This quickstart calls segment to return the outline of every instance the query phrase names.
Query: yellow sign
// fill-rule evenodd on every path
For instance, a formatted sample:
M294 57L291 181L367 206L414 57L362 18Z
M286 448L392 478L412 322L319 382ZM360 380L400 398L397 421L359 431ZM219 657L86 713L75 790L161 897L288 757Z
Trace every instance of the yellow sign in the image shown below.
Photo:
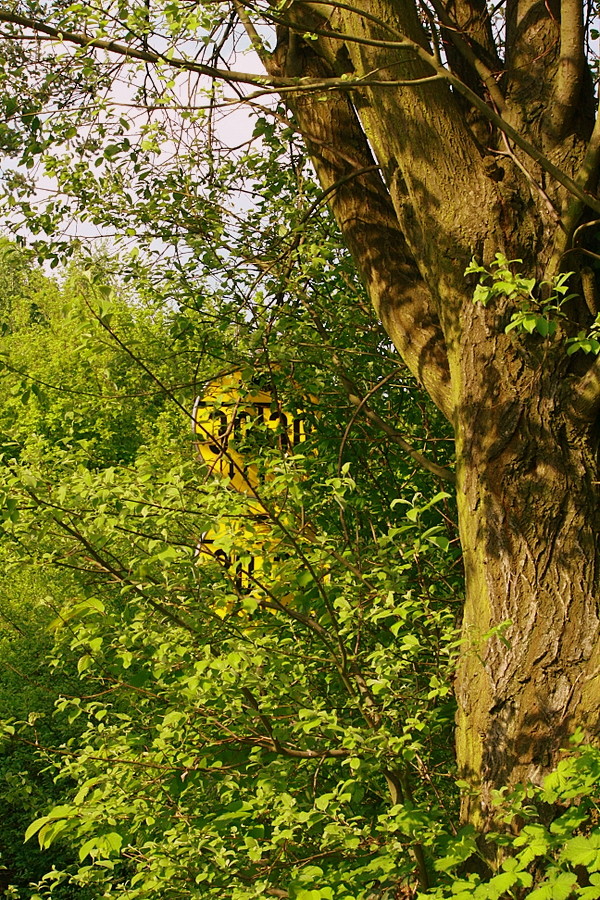
M273 401L271 394L261 390L243 395L241 374L236 372L217 381L212 382L204 396L195 401L192 417L192 425L200 455L210 471L229 479L230 486L236 491L252 494L258 486L258 473L256 463L245 464L244 452L268 443L270 437L275 439L284 452L304 440L306 436L304 423L298 412L285 411Z
M256 606L261 601L273 599L272 592L277 575L281 580L281 565L289 557L281 542L274 538L271 526L266 517L262 520L250 519L232 519L220 522L218 526L203 534L197 548L197 555L200 562L212 560L226 571L230 579L232 592L240 597L252 596L256 597ZM213 609L223 619L234 611L235 601L220 602L218 598ZM289 598L286 591L286 596L277 596L278 602L286 602Z
M211 472L228 479L228 486L243 494L256 496L259 486L259 475L256 463L248 460L249 453L256 457L263 446L276 443L284 453L306 439L305 424L300 414L286 411L274 402L271 394L263 390L255 390L244 394L241 373L234 372L211 383L203 397L195 401L192 417L192 428L201 458ZM200 560L212 558L228 571L235 593L249 597L257 592L263 600L268 593L267 578L273 586L273 576L287 555L283 550L280 541L274 538L271 523L260 502L248 500L248 515L222 521L217 528L204 533L196 551ZM215 612L223 618L231 613L234 605L215 603Z

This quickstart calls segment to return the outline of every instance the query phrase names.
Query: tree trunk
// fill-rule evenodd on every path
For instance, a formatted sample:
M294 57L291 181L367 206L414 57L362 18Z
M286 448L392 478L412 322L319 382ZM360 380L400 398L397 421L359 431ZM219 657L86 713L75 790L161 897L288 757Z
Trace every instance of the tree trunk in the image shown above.
M466 600L463 625L463 648L455 686L458 703L457 754L462 777L471 783L475 793L464 798L463 818L483 826L492 822L491 791L505 784L540 780L555 763L577 726L590 738L599 735L600 720L599 524L597 447L597 428L575 417L570 407L566 356L562 347L549 351L542 337L497 334L493 312L473 306L468 341L462 352L463 387L456 426L459 519L466 574Z
M337 220L376 309L403 358L453 424L456 436L459 525L467 575L461 658L456 677L458 766L462 777L473 787L463 802L463 819L484 829L493 823L492 790L526 781L541 782L578 726L591 739L600 728L600 626L598 610L600 567L596 412L600 395L600 364L576 363L566 355L564 340L504 331L514 309L505 298L489 308L474 304L463 273L472 255L489 262L497 251L519 261L520 270L542 282L555 259L562 259L579 214L561 230L557 211L569 209L569 197L559 183L549 184L539 166L514 151L488 124L471 128L459 93L436 80L407 86L403 79L427 79L433 67L419 51L427 52L427 38L413 6L402 1L370 0L366 16L345 3L333 9L324 25L303 3L290 7L290 31L284 35L268 70L282 74L295 28L293 72L300 76L330 77L343 70L363 79L377 72L377 85L352 92L287 96ZM530 121L516 108L510 112L514 123L528 122L529 137L550 149L574 178L585 148L585 134L573 134L559 147L559 128L537 105ZM530 26L541 41L538 26L522 21L512 51L530 52ZM590 312L581 302L571 313L570 333L590 327ZM544 26L543 43L555 34L556 20L538 3ZM538 64L554 73L558 64L553 50ZM297 35L320 28L320 37L304 44ZM489 25L472 37L486 50ZM369 171L371 151L383 177ZM456 0L467 21L469 4ZM516 91L509 76L506 91L509 96ZM333 33L351 36L345 46ZM569 374L579 365L580 377Z

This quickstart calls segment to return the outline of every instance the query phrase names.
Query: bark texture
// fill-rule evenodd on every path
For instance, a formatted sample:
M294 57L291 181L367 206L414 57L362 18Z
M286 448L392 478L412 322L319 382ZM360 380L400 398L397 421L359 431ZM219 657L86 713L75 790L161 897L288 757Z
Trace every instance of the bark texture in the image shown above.
M457 750L463 776L473 784L474 794L464 798L464 818L478 823L491 821L490 791L499 785L530 781L538 783L553 765L576 727L581 726L590 738L598 735L600 723L600 646L598 549L600 517L597 480L597 436L591 427L580 428L567 411L565 359L559 352L544 360L541 338L525 349L521 339L499 334L485 309L472 309L471 339L462 356L465 389L457 421L458 497L467 582L467 594L463 624L463 650L457 680L458 719Z
M429 290L421 275L399 224L392 202L349 96L339 93L326 99L321 95L299 91L286 99L302 132L322 186L330 195L330 205L339 227L352 254L376 312L410 370L424 385L440 409L450 416L451 409L448 361L438 315L431 303ZM283 75L290 66L299 67L302 75L318 78L334 77L336 72L325 56L333 50L323 40L318 47L304 43L294 48L296 58L290 63L290 32L283 31L277 54L269 63L270 74Z

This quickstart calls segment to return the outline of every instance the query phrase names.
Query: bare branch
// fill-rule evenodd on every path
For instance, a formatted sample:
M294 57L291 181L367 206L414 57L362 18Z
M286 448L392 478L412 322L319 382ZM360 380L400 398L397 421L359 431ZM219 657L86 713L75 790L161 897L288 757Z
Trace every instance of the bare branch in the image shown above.
M238 0L233 0L235 10L244 28L254 50L266 68L270 53L267 49L260 35L254 25L243 4Z
M506 109L505 99L496 79L496 75L476 53L462 34L457 23L453 21L444 8L440 0L431 0L432 5L441 23L444 27L444 33L449 36L456 49L477 74L485 87L491 99L499 113L504 113Z
M575 113L585 66L583 7L581 0L561 0L560 45L559 65L553 99L549 112L549 120L554 130L557 140L561 139Z

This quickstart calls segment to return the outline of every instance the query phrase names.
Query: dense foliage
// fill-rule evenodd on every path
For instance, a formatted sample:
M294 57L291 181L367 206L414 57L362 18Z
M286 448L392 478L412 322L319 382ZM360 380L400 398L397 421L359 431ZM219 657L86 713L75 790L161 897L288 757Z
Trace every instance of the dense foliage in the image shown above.
M217 290L203 299L221 329L200 324L194 310L151 303L149 287L124 301L110 285L110 259L68 271L61 288L24 265L37 290L23 289L4 340L6 532L12 569L33 570L56 594L51 606L54 647L30 634L20 653L44 653L58 688L41 676L35 684L56 700L58 723L45 732L34 755L54 777L37 803L38 817L27 833L43 850L58 842L64 855L54 874L41 880L36 892L86 890L107 896L255 896L268 889L309 890L317 877L324 890L358 895L377 883L413 882L415 865L427 871L421 831L430 843L452 821L453 775L447 751L453 713L448 682L456 641L461 575L448 496L376 427L359 419L344 389L358 355L366 390L380 382L368 406L409 437L427 416L434 448L447 446L438 415L397 365L364 304L349 322L322 323L317 302L306 316L295 297L267 311L267 340L257 294L256 319L229 324ZM267 381L273 401L302 419L307 439L287 452L276 432L251 421L234 446L259 473L258 496L248 497L205 469L191 440L190 411L195 391L236 364L247 381ZM320 221L321 261L309 257L315 290L358 290L343 282L328 258L329 223ZM6 756L35 744L23 709L6 709ZM219 548L235 558L230 569L197 552L201 534L217 532ZM323 367L328 355L313 339L314 318L331 343L329 365L344 366L337 378ZM22 891L41 861L25 873L10 845L6 859ZM4 258L23 264L23 254L6 244ZM415 809L401 828L402 804ZM32 805L17 816L25 830ZM68 865L70 846L82 862ZM75 667L82 683L77 690L71 684ZM204 327L205 351L194 341ZM296 352L304 331L306 352Z

